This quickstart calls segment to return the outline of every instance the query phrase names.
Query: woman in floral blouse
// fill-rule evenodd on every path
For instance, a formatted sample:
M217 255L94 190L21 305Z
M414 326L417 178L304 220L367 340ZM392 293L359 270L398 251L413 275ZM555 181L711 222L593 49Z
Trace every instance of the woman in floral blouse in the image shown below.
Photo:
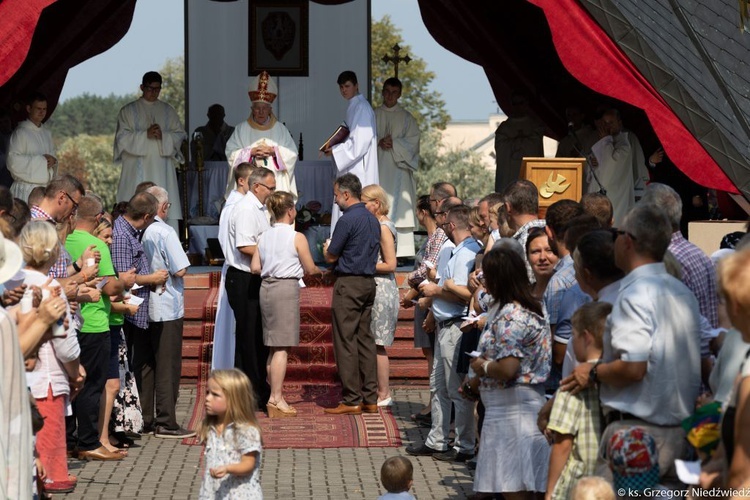
M549 445L536 426L536 417L545 402L543 384L550 374L551 338L549 326L543 317L540 304L532 295L523 259L517 252L506 248L495 248L486 254L482 263L487 290L495 300L489 313L490 317L480 338L478 349L482 354L471 362L470 386L478 387L486 412L481 438L474 487L478 493L500 493L509 500L541 497L545 491L549 458Z

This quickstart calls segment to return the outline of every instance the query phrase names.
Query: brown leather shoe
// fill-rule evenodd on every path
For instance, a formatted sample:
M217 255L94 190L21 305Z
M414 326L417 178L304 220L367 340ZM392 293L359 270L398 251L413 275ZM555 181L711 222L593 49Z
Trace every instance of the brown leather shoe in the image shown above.
M324 409L324 412L328 414L341 415L349 414L354 415L358 415L362 413L362 409L360 405L348 405L341 403L337 407Z
M362 404L362 412L367 413L378 413L379 410L377 404Z
M84 460L88 461L92 460L109 461L123 460L123 454L111 452L104 447L105 446L101 446L95 450L85 451L79 451L78 456L78 460Z

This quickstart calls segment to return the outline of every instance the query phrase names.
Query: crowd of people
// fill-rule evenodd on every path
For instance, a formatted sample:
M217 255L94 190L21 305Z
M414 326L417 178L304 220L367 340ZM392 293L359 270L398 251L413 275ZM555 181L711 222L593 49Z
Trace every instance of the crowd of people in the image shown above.
M749 237L730 241L712 259L680 234L681 198L671 187L653 182L615 228L610 199L599 193L587 193L580 202L562 199L549 206L543 219L538 218L538 191L531 181L516 180L501 193L488 194L474 208L462 205L452 184L435 182L429 195L419 198L418 218L429 234L408 281L410 288L402 300L402 307L415 307L415 345L425 351L431 371L431 402L412 418L430 429L425 441L412 443L406 453L451 462L465 462L475 470L475 498L614 498L614 485L619 497L644 495L646 490L684 490L674 460L702 459L704 466L700 487L740 488L748 479L742 405L745 383L732 386L749 351L745 301ZM704 415L718 400L725 406L720 441L716 418L713 439L707 441Z
M0 230L3 291L2 298L2 424L3 497L32 499L32 495L72 492L78 479L68 473L68 459L114 461L124 460L140 434L151 433L160 438L185 438L196 434L179 427L175 413L181 370L181 353L184 306L182 278L190 265L176 233L166 222L171 204L167 190L150 182L137 186L128 203L116 205L110 214L97 194L85 190L79 179L67 174L53 177L45 187L33 187L26 201L13 197L8 189L0 185Z
M679 232L683 211L681 197L666 184L645 184L646 168L616 110L603 110L595 131L576 122L561 146L587 157L588 191L581 200L558 200L539 218L539 193L532 181L512 179L474 203L464 203L453 184L436 181L427 195L415 197L412 174L418 165L419 132L412 116L398 105L402 83L389 78L382 89L384 106L374 111L359 91L356 74L344 70L336 81L347 104L348 138L322 148L336 168L332 228L321 252L335 280L332 303L333 345L342 392L340 404L324 411L337 416L376 412L393 403L387 347L393 344L399 307L415 308L414 345L424 352L430 374L430 402L411 418L430 429L425 440L407 446L407 454L467 464L475 470L475 498L611 498L684 488L674 460L697 458L704 464L700 487L742 487L748 482L750 365L749 237L727 240L727 248L710 259ZM289 314L289 304L299 305L301 278L325 273L316 264L305 236L295 230L297 195L294 177L297 147L271 109L279 89L265 71L250 82L251 117L233 129L223 124L223 108L212 105L196 151L232 165L218 239L225 254L204 420L195 431L181 428L176 417L184 310L183 277L190 266L173 225L179 208L173 171L185 136L171 106L158 100L162 77L151 71L142 77L142 96L119 112L114 160L123 165L117 203L111 212L72 175L59 175L51 139L43 126L47 100L35 93L27 107L29 119L16 135L9 164L14 190L0 186L0 278L3 290L0 312L0 426L2 493L9 498L31 498L34 492L73 492L77 479L68 473L67 459L120 461L141 434L180 439L198 434L207 449L201 497L260 496L261 441L257 410L275 419L298 415L283 393L289 353L300 341L299 314ZM410 498L414 467L406 457L391 457L380 471L387 498ZM428 232L401 297L394 276L399 257L414 255L413 231L418 223ZM533 129L521 95L514 102L511 125ZM658 151L648 158L652 166L663 159Z

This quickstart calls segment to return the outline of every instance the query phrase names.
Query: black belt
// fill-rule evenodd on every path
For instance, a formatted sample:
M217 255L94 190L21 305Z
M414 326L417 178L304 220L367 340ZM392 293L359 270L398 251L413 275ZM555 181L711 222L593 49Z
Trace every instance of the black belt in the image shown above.
M642 419L634 415L627 413L621 412L617 410L611 410L605 417L605 421L606 425L610 425L612 423L617 421L628 420L642 420Z
M463 321L463 318L459 316L460 317L455 317L442 321L438 321L437 324L438 328L444 328Z
M343 273L337 272L334 274L338 277L356 277L367 278L371 278L374 276L370 274L363 274Z

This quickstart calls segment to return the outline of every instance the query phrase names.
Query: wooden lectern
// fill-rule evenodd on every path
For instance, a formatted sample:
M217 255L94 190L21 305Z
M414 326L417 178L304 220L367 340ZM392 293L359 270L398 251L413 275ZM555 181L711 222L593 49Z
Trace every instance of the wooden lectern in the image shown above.
M548 207L557 201L564 199L570 199L576 201L580 201L583 191L584 180L583 175L583 168L586 158L537 158L529 157L522 159L521 178L531 181L538 188L539 217L544 218Z

